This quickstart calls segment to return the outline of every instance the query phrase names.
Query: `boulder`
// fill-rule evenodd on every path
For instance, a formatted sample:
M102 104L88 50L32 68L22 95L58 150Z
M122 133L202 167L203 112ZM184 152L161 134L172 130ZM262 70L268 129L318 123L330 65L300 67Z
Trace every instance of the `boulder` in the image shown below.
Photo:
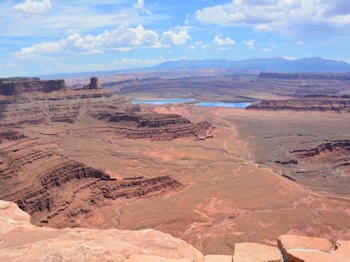
M283 262L282 256L277 247L269 246L261 244L253 243L236 243L235 246L235 251L233 259L234 262Z

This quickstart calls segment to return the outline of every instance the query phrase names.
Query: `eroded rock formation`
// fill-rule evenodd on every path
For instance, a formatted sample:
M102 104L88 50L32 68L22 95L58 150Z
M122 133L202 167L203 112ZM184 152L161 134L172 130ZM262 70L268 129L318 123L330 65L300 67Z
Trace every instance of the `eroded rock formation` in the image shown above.
M136 198L155 195L180 189L184 186L174 179L168 176L149 178L138 177L138 178L122 180L111 179L110 176L103 171L89 167L81 163L68 159L48 150L42 150L24 147L20 144L9 149L4 149L0 151L0 187L1 185L0 199L8 200L17 203L20 208L32 216L32 221L36 224L47 224L58 227L75 226L80 225L74 220L87 214L92 215L94 207L101 205L107 205L109 202L119 198ZM50 223L53 218L55 223Z
M31 225L29 221L29 215L18 208L16 204L0 200L0 260L3 261L101 261L124 261L129 258L132 254L146 254L161 257L164 259L176 259L187 258L191 260L204 258L202 254L190 245L183 241L175 238L168 234L149 229L138 231L125 231L113 229L104 230L75 228L76 229L63 229L59 230L55 229L38 227Z
M347 261L350 256L350 242L338 240L334 245L326 239L319 238L315 238L303 236L287 235L281 235L278 240L278 246L282 253L284 257L285 261L292 262L312 262L316 261L329 262L338 262Z
M35 92L36 93L40 92L47 93L55 91L65 91L71 89L66 85L64 80L48 80L26 79L21 78L17 79L13 79L9 78L2 81L0 79L0 95L7 96L16 95L20 95L26 93L31 93Z
M80 89L85 90L90 90L99 89L103 89L103 88L99 82L98 83L98 78L96 77L92 77L90 80L90 84L85 86L82 88Z
M13 141L19 140L25 138L25 135L20 133L20 132L5 128L0 128L0 144L1 144L3 140L15 140Z
M346 98L335 98L329 97L309 98L305 97L299 99L277 100L267 100L256 103L254 103L247 107L248 110L283 110L304 111L323 111L346 112L350 112L350 100Z
M204 139L212 137L211 132L213 128L210 123L205 121L195 124L191 123L188 119L176 114L134 114L116 113L115 115L107 116L107 120L109 123L113 123L116 128L114 131L117 136L121 138L135 139L144 138L148 138L152 140L163 140L167 141L182 138L195 140L200 139ZM100 118L106 118L106 114L105 116L100 116Z
M258 77L261 78L283 79L294 80L299 79L303 79L332 80L350 80L350 75L344 74L308 74L302 73L304 74L292 73L260 73Z

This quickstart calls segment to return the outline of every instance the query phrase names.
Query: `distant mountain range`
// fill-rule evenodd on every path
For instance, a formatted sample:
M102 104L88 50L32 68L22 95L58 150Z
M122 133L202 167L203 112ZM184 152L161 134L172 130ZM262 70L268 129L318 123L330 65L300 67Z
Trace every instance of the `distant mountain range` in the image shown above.
M71 73L63 73L38 76L42 79L63 78L72 78L70 77L82 78L94 76L106 76L119 73L146 72L152 72L160 70L171 70L220 69L231 69L237 72L246 73L253 73L250 71L265 72L287 72L310 73L350 73L350 64L342 61L338 61L329 59L325 59L318 57L304 58L296 60L288 60L278 56L263 58L254 58L236 61L225 59L203 59L185 60L164 62L155 66L149 67L131 69L89 72Z
M282 72L319 72L317 73L326 72L350 72L350 64L342 61L337 61L329 59L325 59L318 57L304 58L296 60L289 60L276 56L275 57L261 58L254 58L236 61L225 59L182 60L178 61L171 61L162 63L153 67L153 69L164 70L194 69L207 69L211 68L236 69L255 70L265 72L269 71Z

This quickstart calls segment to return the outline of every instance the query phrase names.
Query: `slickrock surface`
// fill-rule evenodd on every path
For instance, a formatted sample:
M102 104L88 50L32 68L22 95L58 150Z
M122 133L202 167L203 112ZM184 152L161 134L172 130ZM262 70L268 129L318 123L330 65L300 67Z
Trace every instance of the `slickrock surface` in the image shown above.
M259 244L253 243L236 243L235 245L234 262L283 262L281 254L277 248L276 247Z
M337 241L335 245L335 250L332 249L332 244L326 239L321 239L308 237L287 235L279 236L278 245L283 254L286 261L291 262L344 262L349 260L350 256L350 241Z
M204 262L205 261L206 262L231 262L233 261L233 257L231 256L225 255L227 256L221 255L207 255L206 254Z
M29 219L29 215L18 208L16 204L0 200L0 261L7 261L67 261L124 261L134 254L148 255L175 259L188 258L188 260L178 260L181 261L189 261L195 258L202 258L203 256L199 251L183 241L166 234L153 230L129 231L123 231L114 229L102 230L83 229L79 228L58 230L54 229L37 227L30 224Z
M137 255L133 254L124 262L193 262L193 260L189 259L175 259L160 257L156 256L144 255Z

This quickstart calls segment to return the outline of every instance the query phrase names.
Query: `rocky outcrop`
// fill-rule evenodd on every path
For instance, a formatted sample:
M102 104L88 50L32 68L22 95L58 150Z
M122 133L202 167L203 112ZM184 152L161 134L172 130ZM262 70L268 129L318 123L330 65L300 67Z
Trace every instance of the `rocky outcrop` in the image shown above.
M92 77L90 80L90 84L87 85L81 88L80 90L94 90L103 89L103 88L99 82L98 83L98 78L96 77Z
M55 91L66 91L71 89L66 85L64 80L44 80L28 79L22 80L24 79L11 79L11 78L4 81L0 81L0 95L7 96L15 95L19 95L27 93L36 93L40 92L47 93Z
M191 122L187 119L182 117L182 116L175 114L134 114L116 113L114 116L110 117L109 122L123 122L121 121L129 122L133 122L137 123L137 127L140 128L146 127L149 128L155 128L164 127L170 125L177 125L190 124Z
M128 139L149 139L157 141L168 141L176 139L183 139L198 140L212 137L211 133L213 129L212 125L206 121L194 124L187 119L177 114L133 114L117 113L111 116L107 115L97 116L101 119L107 120L109 123L113 123L114 132L117 137L121 139L127 138Z
M283 100L267 100L256 103L254 103L247 107L248 110L281 110L304 111L323 111L346 112L350 112L350 100L341 98L329 98L322 97L318 98L306 98Z
M125 261L133 255L145 255L159 257L166 259L179 259L186 258L190 261L198 258L203 258L203 255L197 250L185 242L170 235L157 231L148 229L139 231L125 231L113 229L104 230L76 228L72 229L63 229L59 230L55 229L38 227L31 225L29 219L29 215L18 208L16 204L0 200L0 261L34 261L32 262L44 261Z
M350 158L350 140L338 140L336 141L331 141L321 144L314 148L306 149L294 150L290 152L294 154L299 158L308 161L312 162L317 161L323 161L331 156L333 159L337 157L343 157L348 154Z
M350 241L337 240L334 245L326 239L292 235L281 235L277 241L278 247L252 243L235 243L234 256L222 255L208 255L204 256L197 250L182 240L173 237L168 234L149 229L137 231L127 231L112 229L104 230L76 228L56 229L33 226L29 220L29 215L18 208L15 203L0 200L0 261L50 261L59 259L61 261L112 261L145 262L149 261L158 262L266 262L346 262L350 256Z
M13 128L20 128L24 126L44 124L46 125L58 122L70 124L83 121L91 117L96 117L105 114L111 115L117 112L136 112L140 110L139 105L134 105L128 101L122 98L106 92L97 90L86 90L84 91L73 91L61 92L54 94L39 95L28 98L22 98L14 97L0 101L2 108L0 113L1 119L1 126L5 126Z
M285 261L292 262L314 262L318 261L327 262L338 262L347 261L350 256L350 241L337 241L334 246L326 239L315 238L302 236L287 235L279 236L278 242L278 246L282 253L284 257Z
M9 129L0 128L0 144L3 143L3 140L12 140L14 141L19 140L25 138L26 138L24 134L20 133L20 132Z
M95 215L94 210L103 205L107 205L116 199L123 198L139 198L152 196L181 189L183 185L169 176L165 176L149 178L138 177L131 179L121 180L111 179L110 176L103 171L89 167L81 163L68 159L48 150L41 150L28 147L24 148L20 143L10 149L0 151L0 186L2 190L0 192L0 199L11 201L17 203L20 208L30 214L34 223L38 225L44 224L57 227L78 226L77 220L88 213L91 216ZM50 222L54 219L54 223Z
M264 245L263 244L251 243L236 243L235 245L234 262L281 262L283 261L281 255L279 251L276 247Z

